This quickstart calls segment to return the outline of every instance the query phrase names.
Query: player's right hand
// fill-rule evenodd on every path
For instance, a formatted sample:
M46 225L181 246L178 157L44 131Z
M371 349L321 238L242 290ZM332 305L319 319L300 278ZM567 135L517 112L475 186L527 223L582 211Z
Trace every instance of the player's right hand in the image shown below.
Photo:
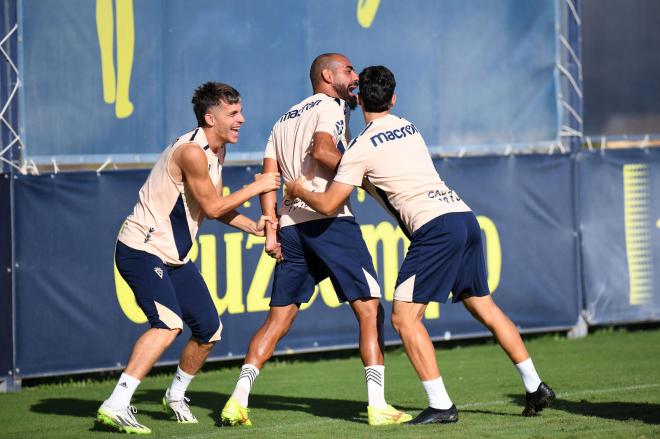
M300 198L303 193L304 183L304 177L300 176L294 181L287 181L285 184L286 188L285 192L290 199Z
M268 173L260 174L262 173L255 174L255 182L258 186L260 190L260 193L264 193L279 189L281 185L280 178L280 174L276 172L272 173Z

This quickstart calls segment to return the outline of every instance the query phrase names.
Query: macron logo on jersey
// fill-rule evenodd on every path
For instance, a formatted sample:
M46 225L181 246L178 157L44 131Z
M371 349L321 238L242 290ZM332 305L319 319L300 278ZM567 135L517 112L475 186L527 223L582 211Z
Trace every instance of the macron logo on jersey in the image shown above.
M407 137L409 135L413 135L419 132L417 128L411 123L405 126L392 130L384 131L376 134L370 137L373 146L375 147L385 142Z
M285 121L289 119L293 119L298 117L302 115L306 111L313 108L321 102L321 99L315 101L307 103L299 108L290 110L282 116L279 120L280 123Z

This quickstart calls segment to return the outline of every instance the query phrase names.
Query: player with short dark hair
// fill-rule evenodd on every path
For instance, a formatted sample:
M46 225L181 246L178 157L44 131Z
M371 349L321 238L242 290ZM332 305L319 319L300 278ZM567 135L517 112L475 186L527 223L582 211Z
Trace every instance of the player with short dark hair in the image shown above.
M237 143L240 128L244 121L239 92L223 83L208 82L196 89L192 100L199 127L182 135L163 151L139 192L138 201L122 227L116 244L115 263L121 275L131 288L138 304L152 326L137 340L127 365L110 397L98 409L97 420L121 432L143 434L151 433L149 428L137 422L134 416L136 410L130 403L134 391L162 354L181 332L185 321L193 334L182 352L177 372L163 399L163 406L182 423L197 423L189 407L185 392L194 375L199 371L221 333L222 325L208 289L200 273L188 256L199 226L205 217L214 218L245 232L263 236L267 220L274 229L277 219L262 216L258 224L234 210L253 196L275 190L280 186L279 173L256 174L254 182L228 196L223 196L221 176L227 143Z
M302 179L287 183L287 191L321 213L331 215L350 195L354 186L362 185L395 217L411 242L397 279L392 312L392 323L402 340L405 350L427 393L430 405L409 424L457 422L459 414L447 393L438 368L433 344L422 322L425 310L430 301L446 302L451 291L453 302L462 301L469 312L489 329L519 371L526 391L524 416L534 416L555 399L555 394L539 377L517 329L491 298L488 286L479 224L474 214L461 198L442 181L436 170L423 138L413 123L389 113L396 101L394 75L385 66L367 67L359 74L359 100L367 127L349 146L341 161L336 175L325 191L310 192Z
M248 415L248 396L261 368L272 355L277 343L289 330L301 304L310 300L316 284L329 277L341 302L348 301L359 323L359 349L365 369L368 399L368 421L371 426L406 422L412 417L388 405L384 396L384 373L381 294L374 266L348 202L343 202L330 214L320 214L285 192L279 215L279 234L270 228L266 230L266 251L280 262L276 265L269 312L265 322L252 338L236 387L221 413L222 422L227 425L251 425ZM310 76L314 94L289 109L275 124L267 143L264 161L264 172L281 172L284 178L292 181L302 175L307 176L310 190L323 190L333 177L346 144L349 108L357 100L352 92L356 86L357 76L348 58L338 53L326 53L318 56L311 65ZM276 215L276 193L268 193L261 196L262 211L266 216Z

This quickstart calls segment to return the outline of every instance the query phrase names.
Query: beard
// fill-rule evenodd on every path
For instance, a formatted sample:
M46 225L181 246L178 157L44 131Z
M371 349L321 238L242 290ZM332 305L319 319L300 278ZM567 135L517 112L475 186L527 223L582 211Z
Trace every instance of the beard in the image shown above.
M333 84L333 89L336 91L337 95L347 103L350 110L355 110L358 104L357 100L357 96L351 94L349 88L352 84L345 85L337 84Z

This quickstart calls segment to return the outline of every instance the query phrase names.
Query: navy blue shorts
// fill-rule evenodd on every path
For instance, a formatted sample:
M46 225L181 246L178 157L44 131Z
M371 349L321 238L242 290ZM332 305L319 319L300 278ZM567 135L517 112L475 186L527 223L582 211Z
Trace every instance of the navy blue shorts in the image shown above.
M134 249L118 241L116 245L115 260L118 271L131 288L138 304L147 317L152 328L182 329L184 321L190 328L194 338L204 343L219 340L222 328L218 314L208 289L199 271L192 262L179 266L167 266L156 256L147 252Z
M480 228L477 220L472 212L461 212L444 214L430 221L414 232L406 257L400 269L396 284L394 299L406 302L425 303L432 301L445 303L451 291L455 302L460 301L462 294L473 296L487 296L489 292Z
M276 265L271 296L270 306L283 306L308 302L312 295L316 284L329 277L340 302L351 301L362 298L379 298L381 294L371 256L363 239L360 228L353 217L341 217L310 221L284 227L279 232L284 261Z

